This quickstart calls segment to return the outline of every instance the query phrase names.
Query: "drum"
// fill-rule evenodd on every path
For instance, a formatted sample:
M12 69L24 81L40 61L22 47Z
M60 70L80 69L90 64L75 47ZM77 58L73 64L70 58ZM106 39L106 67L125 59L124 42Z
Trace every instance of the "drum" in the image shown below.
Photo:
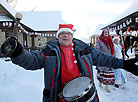
M90 98L92 101L95 96L96 92L96 91L93 83L91 79L85 76L83 76L75 78L67 83L60 94L60 95L65 101L70 102L87 102Z

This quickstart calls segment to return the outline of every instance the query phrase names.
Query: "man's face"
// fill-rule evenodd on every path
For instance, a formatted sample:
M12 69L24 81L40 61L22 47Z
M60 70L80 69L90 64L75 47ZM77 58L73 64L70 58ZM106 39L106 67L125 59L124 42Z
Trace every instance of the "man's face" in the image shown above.
M59 43L60 45L64 46L68 46L72 43L73 35L72 33L65 31L63 32L61 32L58 37Z

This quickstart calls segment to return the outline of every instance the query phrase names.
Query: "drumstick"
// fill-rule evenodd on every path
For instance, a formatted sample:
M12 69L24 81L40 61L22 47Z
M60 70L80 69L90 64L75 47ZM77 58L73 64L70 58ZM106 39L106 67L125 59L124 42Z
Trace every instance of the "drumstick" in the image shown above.
M17 12L15 16L16 20L15 18L15 24L12 35L18 38L18 26L20 22L20 21L23 17L23 15L21 13Z

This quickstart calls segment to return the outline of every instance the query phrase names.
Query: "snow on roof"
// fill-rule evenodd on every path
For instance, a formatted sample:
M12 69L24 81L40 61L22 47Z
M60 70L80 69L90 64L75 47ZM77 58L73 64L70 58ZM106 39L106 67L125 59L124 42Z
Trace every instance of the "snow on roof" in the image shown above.
M4 7L5 9L6 11L7 9L7 13L8 11L10 15L14 18L15 18L15 15L17 11L12 7L4 0L0 0L0 5Z
M61 23L67 23L63 20L62 19L62 12L60 11L31 11L33 12L28 11L24 11L20 13L24 14L23 15L23 20L22 18L21 23L25 24L27 26L36 31L51 31L55 30L54 31L58 29L58 25Z
M14 21L9 17L4 15L0 15L0 21Z
M128 16L136 12L138 12L138 0L134 0L128 9L121 14L116 18L111 21L105 25L105 27L110 25Z
M102 32L101 27L102 29L105 24L99 24L94 34L94 36L100 36ZM116 32L110 32L110 35L114 36L112 35L117 35Z
M103 24L99 24L96 29L94 33L95 36L97 36L101 35L101 28L105 25Z
M24 11L20 12L23 14L23 20L22 18L21 23L30 28L34 30L35 31L56 31L58 29L58 25L61 23L64 23L62 24L66 23L62 18L62 12L60 11ZM5 11L6 9L8 13L9 13L14 19L17 12L14 8L9 5L5 0L0 0L0 4L3 8L4 6ZM9 18L5 16L6 17L2 16L0 18L1 21L10 21L13 20Z

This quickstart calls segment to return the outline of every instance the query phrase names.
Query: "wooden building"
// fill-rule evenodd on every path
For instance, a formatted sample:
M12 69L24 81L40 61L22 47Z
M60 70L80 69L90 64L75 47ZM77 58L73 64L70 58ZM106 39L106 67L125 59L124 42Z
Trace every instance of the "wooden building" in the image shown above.
M134 0L128 9L126 10L117 17L102 27L102 29L107 28L111 31L110 32L114 31L119 34L120 31L125 34L124 31L125 33L128 29L128 28L132 31L136 31L137 33L138 29L138 5L137 7L138 3L138 0Z
M25 47L27 48L36 49L41 49L43 45L44 46L47 41L51 39L56 37L56 33L58 28L58 25L61 23L67 23L63 20L62 19L62 12L60 11L27 11L23 12L22 10L23 17L19 24L18 29L18 34L17 32L19 42ZM2 0L1 0L0 5L0 46L5 40L5 39L13 34L13 31L15 27L15 22L16 20L15 15L17 12L16 10L9 5L6 1Z

